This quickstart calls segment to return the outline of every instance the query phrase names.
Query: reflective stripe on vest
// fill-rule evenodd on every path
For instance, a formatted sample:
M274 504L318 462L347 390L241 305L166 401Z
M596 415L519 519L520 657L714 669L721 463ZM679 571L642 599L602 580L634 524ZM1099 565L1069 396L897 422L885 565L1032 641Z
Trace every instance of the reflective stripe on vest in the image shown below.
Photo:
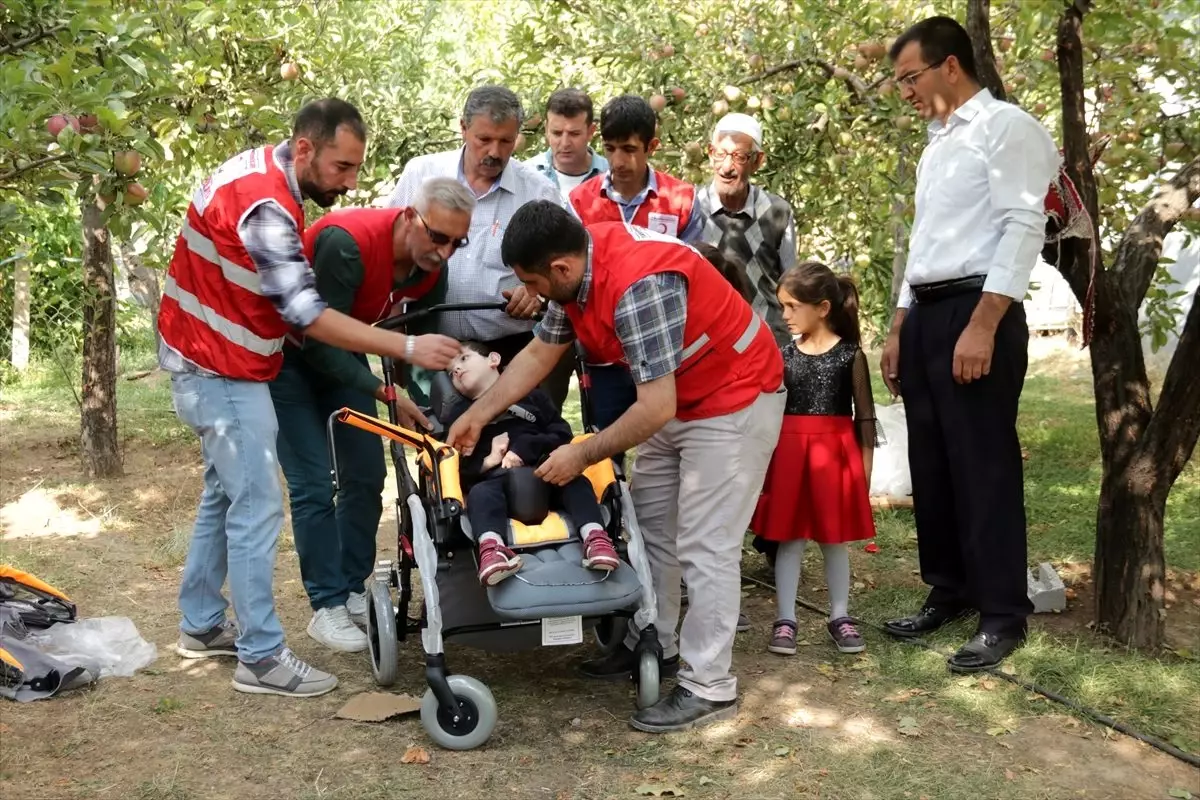
M266 339L258 336L246 328L225 318L212 309L203 305L195 295L179 287L174 277L168 274L164 285L164 295L175 300L183 311L199 320L230 342L263 357L270 357L281 350L285 338Z
M181 234L192 253L209 262L220 267L226 280L256 295L263 296L260 277L257 272L248 269L219 255L215 244L201 233L192 227L189 219L185 216Z
M733 345L733 350L739 354L744 354L753 342L761 326L761 319L756 313L752 313L750 321L746 328ZM703 333L692 343L684 348L681 353L681 366L700 351L703 347L709 343L710 339L707 333Z

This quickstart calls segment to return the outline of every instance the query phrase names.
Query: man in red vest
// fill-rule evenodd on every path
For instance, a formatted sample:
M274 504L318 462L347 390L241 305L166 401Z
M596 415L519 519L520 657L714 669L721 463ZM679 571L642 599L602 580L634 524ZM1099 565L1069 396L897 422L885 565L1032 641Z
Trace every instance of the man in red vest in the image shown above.
M177 651L185 657L237 656L233 685L237 691L299 697L321 695L336 687L338 679L303 662L285 645L272 591L276 544L284 514L276 453L277 422L267 383L281 370L284 335L293 330L348 350L383 354L433 368L445 367L461 348L446 337L409 337L375 328L328 308L318 293L302 245L305 197L326 208L354 186L365 148L366 128L355 107L330 97L304 106L295 119L292 137L282 144L249 150L230 159L199 186L189 206L167 274L159 317L159 364L171 374L175 413L199 435L204 463L204 485L180 589L181 633ZM228 620L222 586L228 577L237 623Z
M314 614L306 630L313 639L334 650L353 653L368 648L367 636L354 622L365 622L367 599L363 583L373 569L386 470L382 441L376 434L341 426L335 432L341 471L336 504L330 489L330 459L325 435L328 416L343 406L376 416L376 402L388 399L383 383L370 369L365 356L309 339L285 343L283 368L269 387L279 421L278 454L288 486L293 534L305 588ZM394 307L414 301L437 303L445 294L447 260L466 242L475 205L474 193L452 178L430 178L421 185L411 207L347 209L327 214L304 233L305 250L316 277L316 287L328 306L370 325L390 315ZM429 424L410 399L400 396L400 423L412 429Z
M561 486L593 463L637 445L631 492L646 546L658 602L657 632L663 652L662 674L678 671L678 687L658 704L635 713L631 725L648 732L677 731L736 715L738 686L729 669L740 603L740 547L780 431L784 402L782 355L768 327L706 259L688 245L618 221L584 226L553 203L528 203L513 216L502 242L502 256L529 290L552 301L531 342L513 361L497 383L450 430L448 441L470 453L484 424L543 379L576 337L590 353L628 367L637 385L637 400L616 422L589 439L559 448L537 469L540 477ZM638 637L636 624L614 655L582 665L591 677L627 680L635 666L634 648ZM681 572L692 597L676 644Z

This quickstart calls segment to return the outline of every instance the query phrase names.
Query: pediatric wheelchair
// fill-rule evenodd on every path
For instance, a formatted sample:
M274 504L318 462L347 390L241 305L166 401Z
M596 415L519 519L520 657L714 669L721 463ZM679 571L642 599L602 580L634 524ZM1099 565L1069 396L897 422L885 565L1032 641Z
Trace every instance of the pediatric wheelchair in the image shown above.
M425 675L428 687L421 704L420 721L433 742L448 749L469 750L486 743L499 717L494 697L483 681L449 671L443 644L449 640L495 652L523 650L553 642L565 629L567 644L579 641L575 633L592 629L603 652L610 652L621 644L631 617L640 633L637 641L636 700L639 709L656 703L659 696L661 650L653 624L657 610L644 544L621 467L606 459L585 471L599 501L605 527L623 560L617 570L604 574L582 567L582 543L575 527L562 510L549 510L539 524L510 521L506 542L523 556L521 570L497 586L482 587L477 579L476 548L468 535L464 498L459 479L459 453L439 439L446 433L439 421L457 398L446 373L435 374L426 413L434 428L429 432L412 431L398 425L397 388L407 382L408 364L382 358L388 421L344 408L329 416L327 430L334 487L338 485L339 468L334 435L334 425L345 424L386 437L399 488L396 501L397 557L378 561L368 584L367 632L372 671L377 685L391 686L399 670L399 644L410 635L419 633L425 655ZM504 303L442 305L403 312L376 324L399 330L420 317L452 311L505 309ZM576 358L585 428L590 428L586 370L581 350ZM414 603L414 569L418 574L422 598L415 617L409 613ZM406 446L416 451L416 476L406 457Z

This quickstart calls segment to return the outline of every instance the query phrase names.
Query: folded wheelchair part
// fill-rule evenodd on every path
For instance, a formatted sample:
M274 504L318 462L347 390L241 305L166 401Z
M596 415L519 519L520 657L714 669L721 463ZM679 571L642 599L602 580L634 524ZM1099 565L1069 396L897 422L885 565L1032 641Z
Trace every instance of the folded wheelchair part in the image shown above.
M622 485L620 494L624 527L628 536L628 549L629 560L635 571L641 587L642 602L634 614L634 624L639 631L654 624L657 618L656 594L654 589L643 538L637 521L635 508L627 486Z
M439 593L436 578L438 570L438 556L436 547L430 532L425 509L418 494L410 494L405 500L412 523L412 545L424 596L425 604L426 625L421 632L422 642L425 653L429 655L436 655L444 652L444 644L442 634L443 627Z

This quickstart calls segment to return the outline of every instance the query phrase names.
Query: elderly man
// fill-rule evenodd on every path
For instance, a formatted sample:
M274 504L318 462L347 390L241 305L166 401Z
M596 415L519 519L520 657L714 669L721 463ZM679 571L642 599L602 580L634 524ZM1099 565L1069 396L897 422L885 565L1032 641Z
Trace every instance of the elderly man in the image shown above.
M291 139L280 144L248 150L228 160L199 185L189 205L168 270L158 321L160 335L159 363L170 375L175 413L200 437L204 471L203 488L178 597L182 618L177 652L185 658L237 656L232 687L239 692L309 698L334 690L338 679L305 663L286 647L272 589L277 540L284 518L283 498L277 471L277 419L267 384L280 372L285 334L294 330L341 348L387 355L431 368L444 368L460 352L459 344L444 337L413 337L379 330L328 307L317 292L302 242L305 198L327 208L354 186L365 148L366 129L358 110L343 101L331 97L305 105L295 119ZM227 578L238 622L227 619L228 602L220 591Z
M637 400L618 420L592 438L555 449L536 473L555 485L565 485L592 463L638 446L630 490L644 536L658 603L657 633L663 649L662 673L678 672L678 686L658 704L636 712L630 724L647 732L672 732L735 716L738 685L730 670L739 602L741 545L780 429L784 404L782 355L767 327L725 279L698 251L671 238L619 221L582 226L569 212L547 202L528 203L514 216L503 242L503 256L530 290L551 300L548 312L535 330L535 337L490 390L452 426L448 441L470 451L486 423L539 383L577 338L589 352L626 365L637 385ZM591 677L628 680L635 663L636 630L632 626L623 645L609 657L583 664ZM694 593L676 645L681 573Z
M782 346L792 341L777 296L778 283L781 274L796 265L795 225L793 211L787 201L751 183L751 179L764 162L762 127L757 120L747 114L731 113L721 118L713 129L709 153L714 173L712 183L697 189L697 202L702 212L711 222L704 232L704 241L715 246L726 255L744 264L754 295L752 306L768 323L778 343Z
M363 584L373 568L386 470L381 439L376 435L342 425L334 432L341 462L353 466L343 471L336 500L330 491L330 461L325 427L330 414L345 406L374 416L377 402L388 400L383 382L370 371L366 357L310 339L291 337L284 349L283 369L269 387L280 424L278 458L288 484L293 535L305 588L314 614L306 630L311 638L332 649L349 653L367 649L367 637L352 620L365 621L367 600ZM433 178L422 184L411 207L348 209L327 214L305 232L305 249L316 277L316 288L329 307L370 325L390 315L393 308L413 301L436 303L445 292L445 263L466 238L475 204L473 193L452 178ZM429 424L410 400L399 396L401 423L411 428Z
M552 93L547 103L545 118L545 135L549 149L526 162L554 184L561 194L564 202L569 201L569 195L574 188L594 176L603 174L608 168L608 161L589 147L596 131L592 99L588 94L577 88L563 88Z
M897 637L921 637L969 610L980 612L976 634L948 660L951 671L970 672L994 668L1022 642L1031 605L1027 595L1026 530L1021 449L1016 426L1019 400L1027 367L1028 332L1022 302L1045 238L1044 200L1061 159L1044 126L1018 107L995 99L979 84L970 37L961 25L949 17L932 17L914 25L895 41L890 53L901 94L929 124L929 140L918 165L915 216L899 306L882 355L881 371L893 395L903 393L908 426L910 466L922 577L932 589L919 612L885 625Z
M473 192L477 200L467 241L448 261L446 303L484 303L509 298L507 311L448 312L430 319L437 331L462 341L479 341L507 362L532 339L532 318L540 308L540 299L528 293L500 258L500 245L511 216L526 202L542 199L562 203L558 190L530 167L512 158L524 112L517 96L505 87L488 85L474 89L467 97L460 122L464 145L460 149L416 157L406 165L386 206L395 207L410 206L422 182L433 177L456 178ZM560 409L568 391L572 361L566 357L543 387ZM428 374L419 374L410 389L419 400L427 394Z

